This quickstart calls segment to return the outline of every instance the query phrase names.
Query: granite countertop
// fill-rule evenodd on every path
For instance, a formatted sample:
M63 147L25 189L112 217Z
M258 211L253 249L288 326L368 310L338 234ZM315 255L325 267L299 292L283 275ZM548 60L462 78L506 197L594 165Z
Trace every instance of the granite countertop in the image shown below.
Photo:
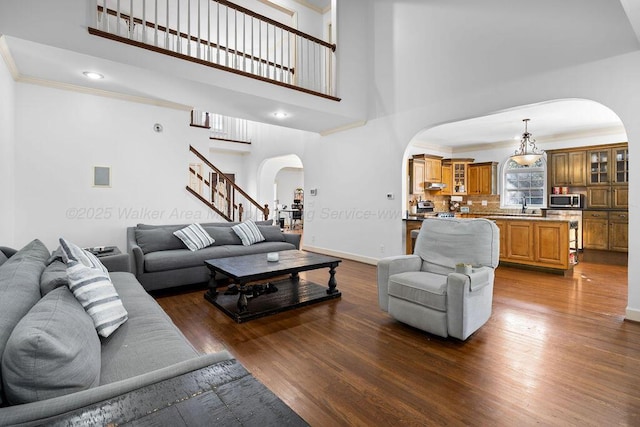
M481 214L477 213L474 215L484 215L481 217L494 220L506 219L513 220L524 220L562 222L567 222L571 219L567 219L554 217L543 217L539 215L533 214L528 214L516 213L512 214L508 213L498 213L500 214L493 213ZM410 215L402 219L405 221L422 221L426 218L432 218L436 217L437 211L436 213L428 214L421 216Z
M548 217L534 216L522 214L520 215L488 215L483 217L485 218L495 220L519 220L536 221L559 222L569 222L572 220L568 218Z

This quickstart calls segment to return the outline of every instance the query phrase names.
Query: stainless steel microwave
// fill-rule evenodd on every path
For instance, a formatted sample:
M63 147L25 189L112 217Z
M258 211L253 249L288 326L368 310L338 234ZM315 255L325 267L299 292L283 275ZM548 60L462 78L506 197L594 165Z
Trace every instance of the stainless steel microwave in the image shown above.
M549 207L554 208L584 208L584 196L581 194L550 194L549 197Z

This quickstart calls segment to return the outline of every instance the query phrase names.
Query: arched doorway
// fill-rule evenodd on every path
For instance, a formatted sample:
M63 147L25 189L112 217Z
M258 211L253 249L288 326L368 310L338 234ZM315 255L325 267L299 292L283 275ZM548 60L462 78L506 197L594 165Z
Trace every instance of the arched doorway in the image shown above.
M554 159L560 158L559 154L579 154L575 163L584 175L583 182L562 184L568 192L584 196L583 209L587 212L592 209L602 209L610 216L611 212L621 211L628 218L626 197L630 185L628 167L628 150L616 151L620 143L626 144L628 139L624 125L616 113L603 104L585 99L560 99L516 107L465 120L443 124L422 130L412 138L405 151L403 165L403 208L409 211L415 198L432 198L437 209L449 206L451 195L443 196L441 192L416 192L411 188L409 162L416 155L427 154L448 159L462 159L469 162L481 163L494 162L498 164L496 171L496 193L479 197L468 194L459 196L459 205L470 212L489 213L493 210L501 210L503 214L521 208L513 203L506 203L504 199L507 193L519 194L519 187L509 187L508 170L505 166L520 143L524 119L530 119L528 131L532 133L538 147L547 152L545 168L554 173ZM619 241L628 243L628 221L621 231L618 224L602 225L596 234L608 233L599 249L624 254L625 246L616 246ZM549 197L556 178L545 171L537 208L549 209ZM612 239L613 232L623 236L620 240ZM616 199L615 193L624 195ZM512 201L520 197L510 197Z
M276 213L284 204L289 208L294 201L294 196L297 189L304 188L304 176L302 160L295 154L287 155L269 158L264 160L259 166L257 176L258 186L257 193L260 200L269 200L270 212L270 217L276 219Z

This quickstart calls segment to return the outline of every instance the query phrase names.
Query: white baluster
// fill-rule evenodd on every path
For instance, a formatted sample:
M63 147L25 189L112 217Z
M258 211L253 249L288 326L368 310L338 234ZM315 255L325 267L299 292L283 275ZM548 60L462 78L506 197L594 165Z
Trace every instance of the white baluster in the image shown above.
M129 38L132 39L134 38L134 20L133 15L134 17L133 10L133 0L130 0L129 19Z
M177 14L177 27L176 32L177 30L176 43L176 50L179 54L180 53L182 49L181 50L182 45L180 27L180 0L176 0Z
M207 6L208 4L207 11L207 47L208 45L207 52L207 60L212 63L211 50L211 5L212 1L211 0L207 0Z

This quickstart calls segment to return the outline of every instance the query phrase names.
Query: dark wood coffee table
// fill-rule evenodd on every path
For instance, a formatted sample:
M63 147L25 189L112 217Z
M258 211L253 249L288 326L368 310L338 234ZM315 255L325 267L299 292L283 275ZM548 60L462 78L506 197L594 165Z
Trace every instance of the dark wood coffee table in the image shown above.
M239 323L260 317L323 301L340 297L335 277L335 271L342 259L329 256L296 250L278 251L279 259L276 263L267 261L267 254L263 253L206 260L205 264L211 272L208 290L205 294L205 298ZM299 272L329 267L328 288L299 278ZM272 282L260 283L273 278L290 275L287 278ZM229 279L231 284L224 293L217 292L219 288L229 285Z

